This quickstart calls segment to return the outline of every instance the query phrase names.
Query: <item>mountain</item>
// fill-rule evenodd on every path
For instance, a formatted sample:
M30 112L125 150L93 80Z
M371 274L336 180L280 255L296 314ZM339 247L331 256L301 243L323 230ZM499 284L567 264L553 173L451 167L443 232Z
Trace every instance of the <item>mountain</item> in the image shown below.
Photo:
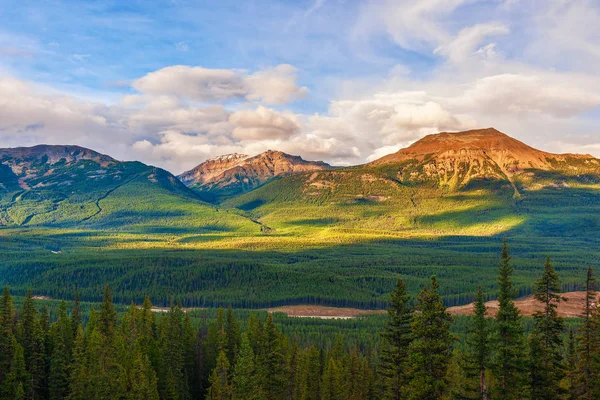
M452 189L463 188L473 182L484 180L510 181L515 197L520 195L515 180L524 185L535 184L535 171L554 171L566 176L581 176L598 171L600 164L598 160L588 155L562 154L552 154L535 149L493 128L453 133L445 132L426 136L407 148L374 161L370 165L400 164L398 180L409 183L435 181Z
M400 232L404 235L491 235L517 228L535 235L585 235L600 227L600 219L596 213L600 208L600 160L587 155L553 154L537 150L494 129L489 129L429 135L406 148L368 164L332 170L314 171L278 179L250 192L225 201L224 205L247 211L274 230L281 232L301 232L318 225L334 229L363 229L367 232Z
M291 155L278 151L270 150L252 157L239 154L229 154L205 161L191 170L179 175L179 179L186 185L202 194L204 198L213 200L221 198L234 196L238 194L250 191L262 185L275 177L286 176L311 171L331 169L330 165L320 161L307 161L298 156Z
M159 222L171 217L171 223L184 214L189 217L199 212L209 219L213 209L200 201L197 196L170 173L162 169L135 162L122 162L89 149L76 146L61 146L39 145L40 146L0 149L0 225L9 226L41 225L119 227L151 221ZM195 225L203 225L200 220Z
M0 285L9 285L24 294L31 287L52 298L69 298L77 287L84 298L98 300L107 282L120 302L140 301L148 293L166 306L175 298L194 308L231 304L237 307L267 307L305 303L344 307L383 308L400 274L412 294L421 289L435 273L443 285L441 294L448 305L470 303L478 285L491 288L496 282L499 245L505 236L511 246L515 270L515 284L524 295L539 276L546 256L551 255L564 285L574 291L585 276L586 267L600 268L596 250L600 247L600 161L585 155L556 155L536 150L495 130L433 134L396 153L365 165L342 168L298 161L284 168L287 156L273 152L253 157L236 155L211 161L182 179L192 187L199 176L203 180L197 193L166 171L136 162L122 162L86 149L68 146L0 150ZM222 201L217 205L205 203L197 197L209 194Z

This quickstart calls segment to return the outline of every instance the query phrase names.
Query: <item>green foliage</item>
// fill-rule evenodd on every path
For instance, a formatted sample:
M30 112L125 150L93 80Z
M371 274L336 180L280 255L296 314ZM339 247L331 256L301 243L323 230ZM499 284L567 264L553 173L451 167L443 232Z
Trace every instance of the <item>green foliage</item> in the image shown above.
M399 278L395 288L391 295L388 310L388 320L385 331L382 334L384 341L381 351L381 360L380 373L383 378L383 389L386 399L400 400L406 396L407 386L409 379L409 372L408 353L409 347L413 339L412 332L412 323L413 313L410 304L410 298L406 292L406 286L403 281Z
M493 365L492 370L498 383L495 394L496 398L509 400L514 399L520 399L526 397L527 377L526 379L527 364L525 336L520 314L513 301L517 293L513 287L511 278L513 271L509 249L505 240L501 254L501 260L498 273L498 284L499 288L498 299L499 307L496 317L495 331L493 340L495 344Z
M411 379L409 385L409 399L426 399L430 400L439 399L446 393L448 384L446 377L451 360L452 346L454 339L450 332L450 326L452 322L452 317L447 311L437 291L439 286L435 275L431 279L431 286L426 286L417 296L417 312L413 318L412 331L414 338L409 347L409 352Z
M561 399L564 394L560 385L561 381L564 377L563 352L563 344L562 335L565 327L563 319L558 316L557 306L563 299L560 295L560 287L558 275L548 257L544 266L544 273L536 283L534 290L534 298L544 306L543 310L534 313L535 326L530 338L531 348L531 396L537 399Z

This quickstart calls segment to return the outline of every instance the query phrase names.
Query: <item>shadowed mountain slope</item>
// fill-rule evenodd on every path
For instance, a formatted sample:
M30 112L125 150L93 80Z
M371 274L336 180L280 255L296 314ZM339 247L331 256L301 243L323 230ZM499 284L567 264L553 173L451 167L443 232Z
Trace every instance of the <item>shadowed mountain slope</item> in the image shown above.
M94 151L77 146L60 146L40 145L36 147L0 149L0 225L9 226L42 225L113 227L121 228L127 225L171 220L175 217L192 216L199 211L205 217L214 212L213 208L201 202L193 192L167 171L137 162L122 162ZM191 221L191 225L202 225L201 221Z

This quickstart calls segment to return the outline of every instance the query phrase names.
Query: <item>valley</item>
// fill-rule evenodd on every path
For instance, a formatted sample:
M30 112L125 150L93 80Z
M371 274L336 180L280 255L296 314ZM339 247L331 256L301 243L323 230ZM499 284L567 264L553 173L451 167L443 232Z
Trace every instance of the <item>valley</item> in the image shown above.
M449 306L471 303L477 284L492 291L501 240L506 237L513 251L516 286L526 296L547 255L551 257L561 275L565 291L578 289L587 266L600 267L596 252L600 244L600 165L591 156L555 155L535 150L493 129L452 134L431 135L396 154L363 166L336 168L273 152L254 157L240 156L211 171L209 187L188 179L185 185L167 171L133 162L120 162L94 152L73 147L0 150L3 174L0 208L0 249L3 254L0 281L21 294L30 286L53 298L69 298L77 286L83 299L98 301L104 283L110 283L118 302L138 301L149 293L158 305L168 305L172 296L179 296L186 307L208 307L231 304L243 308L263 308L301 304L314 304L365 309L384 309L396 277L401 274L411 292L415 292L435 273L442 284L441 295ZM244 173L255 186L233 190L230 183L244 181Z

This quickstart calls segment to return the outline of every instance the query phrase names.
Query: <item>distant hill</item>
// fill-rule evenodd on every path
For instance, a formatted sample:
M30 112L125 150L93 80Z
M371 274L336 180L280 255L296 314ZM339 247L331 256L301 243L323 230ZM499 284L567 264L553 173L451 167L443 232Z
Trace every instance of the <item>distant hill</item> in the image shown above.
M286 176L304 172L331 169L330 165L320 161L307 161L298 156L291 155L278 151L269 150L253 157L239 154L229 154L205 161L191 170L179 175L179 179L186 185L202 194L203 198L214 201L221 198L233 196L250 191L262 185L275 177Z
M55 225L70 226L122 227L129 224L137 224L181 215L184 208L192 215L194 209L202 208L205 213L214 213L212 208L202 203L193 192L167 171L137 162L122 162L88 149L77 146L60 146L40 145L31 147L0 149L0 225L9 226Z

